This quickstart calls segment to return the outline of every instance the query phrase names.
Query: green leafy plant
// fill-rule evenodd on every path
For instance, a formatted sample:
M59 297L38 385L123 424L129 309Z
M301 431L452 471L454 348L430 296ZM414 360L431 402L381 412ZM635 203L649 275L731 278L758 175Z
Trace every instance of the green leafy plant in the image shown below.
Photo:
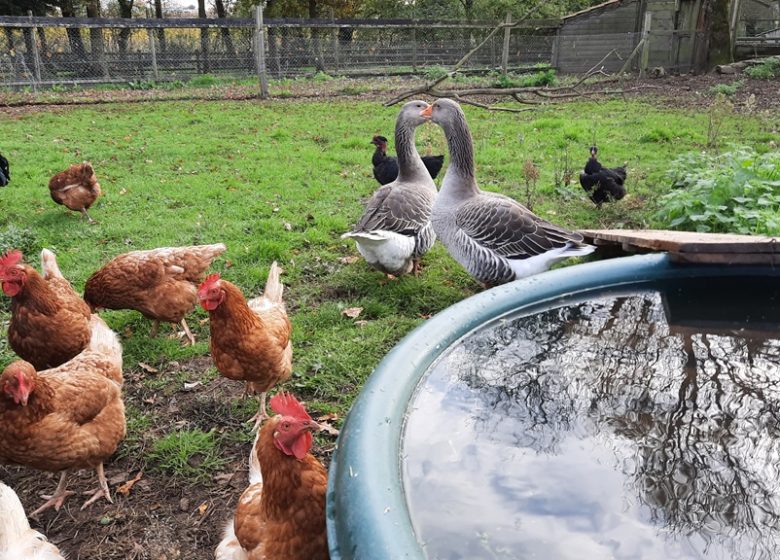
M687 153L678 158L670 165L669 176L675 189L660 199L656 219L673 229L690 230L704 232L729 232L734 233L776 235L780 234L780 152L770 152L759 155L752 148L740 147L719 155L704 153Z
M435 80L440 78L446 75L449 71L445 68L441 66L433 66L425 69L424 73L424 77L429 80Z
M12 224L8 224L4 229L0 231L0 255L8 251L14 249L18 249L29 258L39 249L35 233L31 229L18 227Z
M320 82L333 80L334 78L325 72L323 71L319 71L311 78L316 82Z
M771 79L780 77L780 58L776 57L774 58L770 58L758 64L748 67L744 72L750 77L756 79Z
M527 75L520 76L512 74L499 74L492 83L492 87L501 88L530 87L538 87L556 84L555 70L551 69L547 69L542 71Z
M154 89L156 85L155 82L147 80L137 80L135 81L128 82L127 87L132 90L149 90Z
M744 80L740 80L727 84L718 84L710 88L710 92L716 95L721 94L730 97L736 94L737 91L744 86L745 83Z
M149 459L160 469L180 478L187 479L192 482L203 482L210 479L211 475L223 466L224 462L219 453L219 444L215 431L204 432L200 430L185 430L168 434L154 442L149 453Z

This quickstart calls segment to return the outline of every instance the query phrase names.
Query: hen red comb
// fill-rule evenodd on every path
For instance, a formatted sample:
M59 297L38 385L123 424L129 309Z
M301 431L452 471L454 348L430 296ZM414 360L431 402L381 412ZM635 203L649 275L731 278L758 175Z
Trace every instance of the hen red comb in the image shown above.
M219 273L213 273L209 275L208 275L202 283L200 288L208 287L212 285L218 281L221 277Z
M279 392L270 399L270 405L272 410L277 414L285 416L289 416L303 420L311 420L311 418L302 404L291 394L284 392Z
M23 259L23 255L21 251L17 250L10 250L0 258L0 268L10 267L15 265Z

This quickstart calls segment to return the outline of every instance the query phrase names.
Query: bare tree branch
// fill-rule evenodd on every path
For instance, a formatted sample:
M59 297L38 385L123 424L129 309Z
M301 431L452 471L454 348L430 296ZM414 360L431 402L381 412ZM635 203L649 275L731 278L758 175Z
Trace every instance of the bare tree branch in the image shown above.
M611 50L572 84L557 87L537 86L509 88L480 88L443 90L437 89L438 85L455 75L462 66L499 31L508 27L514 27L530 17L539 8L539 3L517 22L511 23L500 23L477 46L472 49L455 64L450 71L436 79L409 90L386 102L383 106L391 106L408 98L422 94L437 98L448 97L455 99L461 103L493 111L521 112L532 110L531 108L517 109L476 101L468 98L472 96L488 96L509 97L521 104L530 105L559 102L575 98L603 95L619 95L653 87L647 86L625 89L611 89L605 88L597 90L591 89L594 83L600 85L622 80L603 71L603 64L613 55L622 60L616 49ZM624 66L628 64L635 53L636 49ZM587 84L591 87L586 90L581 87ZM605 78L594 82L593 79L599 77Z

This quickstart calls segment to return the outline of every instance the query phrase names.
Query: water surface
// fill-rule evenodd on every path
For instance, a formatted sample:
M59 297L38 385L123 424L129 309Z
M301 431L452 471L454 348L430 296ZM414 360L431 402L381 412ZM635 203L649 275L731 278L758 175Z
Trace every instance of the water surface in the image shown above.
M777 281L748 282L743 279L707 283L676 282L633 293L597 297L528 315L496 321L455 344L429 371L412 402L404 437L404 483L416 533L431 559L643 559L767 560L780 558L780 288Z

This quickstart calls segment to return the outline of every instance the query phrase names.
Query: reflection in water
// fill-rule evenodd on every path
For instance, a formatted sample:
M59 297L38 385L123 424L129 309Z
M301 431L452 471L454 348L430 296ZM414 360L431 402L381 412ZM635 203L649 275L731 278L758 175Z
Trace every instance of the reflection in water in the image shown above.
M405 485L417 534L432 559L514 558L565 559L780 559L780 324L752 331L670 324L667 297L650 291L621 297L607 297L494 323L453 347L431 370L413 402L404 437Z

